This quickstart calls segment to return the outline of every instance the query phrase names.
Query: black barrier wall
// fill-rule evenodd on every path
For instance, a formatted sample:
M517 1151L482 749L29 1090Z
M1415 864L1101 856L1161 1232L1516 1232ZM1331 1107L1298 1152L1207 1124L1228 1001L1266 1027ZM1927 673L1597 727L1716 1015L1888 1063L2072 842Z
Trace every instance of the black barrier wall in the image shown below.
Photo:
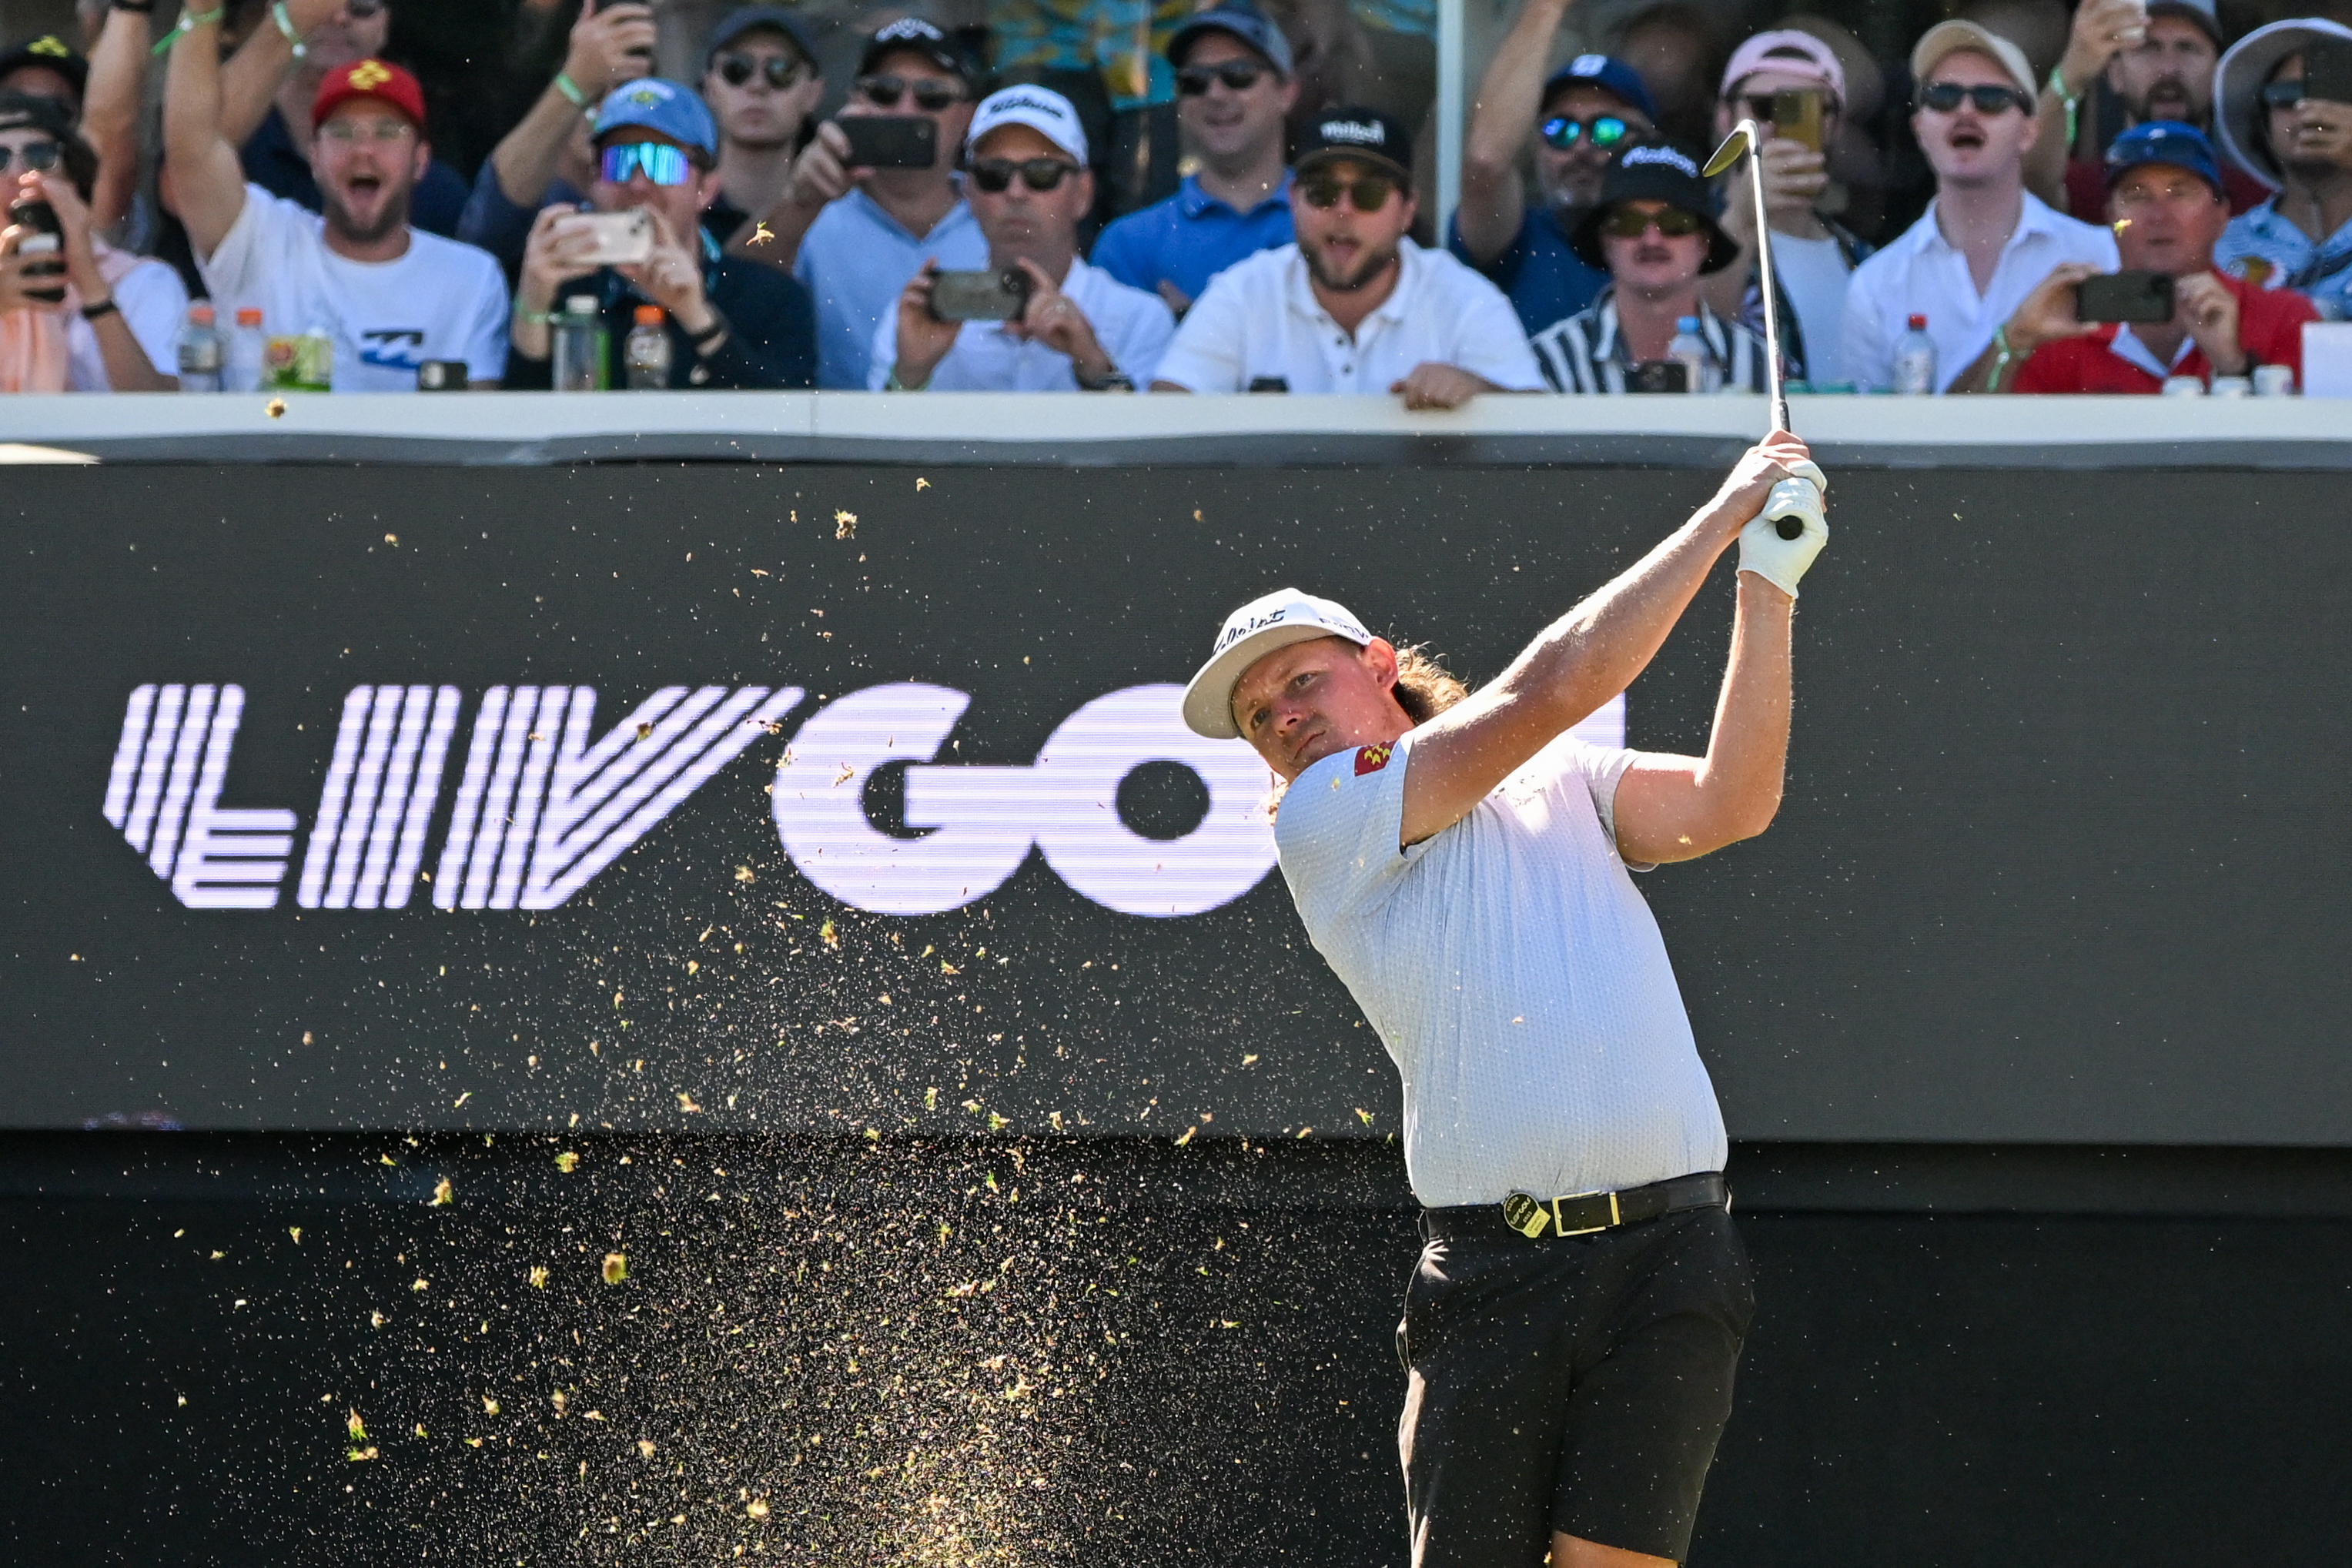
M1659 536L1713 484L1696 472L751 469L406 470L104 468L14 471L0 664L6 685L11 1126L151 1116L204 1127L657 1127L1385 1135L1396 1127L1393 1075L1267 874L1253 774L1171 732L1164 705L1233 603L1286 582L1336 595L1392 636L1425 640L1475 679ZM1799 717L1787 805L1766 839L1647 879L1735 1136L1761 1139L2347 1143L2346 727L2329 698L2349 566L2336 476L1976 472L1841 476L1831 552L1809 580L1799 623ZM1627 703L1632 745L1699 746L1728 630L1728 565Z

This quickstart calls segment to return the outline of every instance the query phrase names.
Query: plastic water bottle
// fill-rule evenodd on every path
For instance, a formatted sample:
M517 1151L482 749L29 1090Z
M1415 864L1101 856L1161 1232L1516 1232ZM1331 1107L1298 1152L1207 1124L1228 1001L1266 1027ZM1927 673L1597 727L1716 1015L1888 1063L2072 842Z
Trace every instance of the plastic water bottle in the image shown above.
M581 295L567 298L551 326L552 390L559 392L593 392L605 389L606 377L601 351L603 334L595 296Z
M672 343L665 324L665 312L657 306L641 305L635 310L635 324L625 341L624 358L626 387L631 390L661 390L668 388L672 360Z
M1714 393L1720 388L1720 371L1699 331L1699 322L1697 317L1685 316L1677 319L1676 331L1667 346L1666 354L1669 361L1681 363L1685 369L1685 393Z
M1937 356L1934 342L1926 331L1927 317L1921 313L1908 316L1906 329L1895 345L1893 367L1893 392L1906 395L1928 395L1937 392Z
M265 348L262 310L248 306L236 310L234 329L227 337L223 367L223 390L247 393L258 389L262 382Z
M175 341L175 356L180 391L196 392L222 391L225 346L221 334L215 329L215 311L209 302L192 303Z

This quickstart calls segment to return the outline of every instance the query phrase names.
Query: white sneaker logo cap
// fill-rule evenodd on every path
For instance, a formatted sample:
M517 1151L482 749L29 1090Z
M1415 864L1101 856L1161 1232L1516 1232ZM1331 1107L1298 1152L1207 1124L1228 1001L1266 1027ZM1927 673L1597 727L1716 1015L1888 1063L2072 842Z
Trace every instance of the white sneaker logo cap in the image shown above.
M1252 664L1266 654L1291 644L1335 635L1362 646L1373 638L1353 613L1334 601L1285 588L1249 602L1229 615L1215 641L1211 657L1187 685L1181 706L1184 722L1194 733L1209 738L1239 738L1231 709L1233 691Z

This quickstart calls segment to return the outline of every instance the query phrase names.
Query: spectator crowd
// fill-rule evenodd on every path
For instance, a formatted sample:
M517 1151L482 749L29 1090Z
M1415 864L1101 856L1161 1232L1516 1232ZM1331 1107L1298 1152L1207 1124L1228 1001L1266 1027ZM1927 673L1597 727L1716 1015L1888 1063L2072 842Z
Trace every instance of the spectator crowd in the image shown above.
M2032 5L1965 4L1882 63L1834 22L1798 16L1709 53L1702 13L1675 0L1634 13L1606 54L1570 47L1570 0L1519 0L1471 98L1456 208L1434 233L1424 104L1382 86L1413 78L1413 8L1388 8L1339 42L1316 8L1235 1L1003 5L993 37L899 10L866 13L845 50L803 7L751 4L721 17L681 80L656 75L661 20L646 0L528 0L549 46L470 178L432 136L452 88L394 63L389 0L194 0L174 15L151 0L85 1L79 39L42 37L0 50L0 153L10 211L0 236L0 391L406 390L473 387L1350 392L1448 409L1490 392L1760 392L1769 375L1756 208L1769 230L1784 372L1801 389L1968 393L2293 391L2307 324L2352 315L2352 27L2322 16L2275 20L2231 39L2211 0L2079 0L2060 37ZM1707 151L1744 119L1766 129L1756 156L1709 180ZM1889 170L1920 170L1913 221Z

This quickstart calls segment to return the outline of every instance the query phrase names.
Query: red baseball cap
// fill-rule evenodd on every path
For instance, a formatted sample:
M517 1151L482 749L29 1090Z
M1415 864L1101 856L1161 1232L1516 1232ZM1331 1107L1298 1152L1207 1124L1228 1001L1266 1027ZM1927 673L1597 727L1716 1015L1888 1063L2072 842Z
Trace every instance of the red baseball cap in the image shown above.
M321 83L310 113L314 131L341 104L355 98L374 98L399 110L423 133L425 124L425 110L420 84L413 75L398 66L371 57L330 74Z

